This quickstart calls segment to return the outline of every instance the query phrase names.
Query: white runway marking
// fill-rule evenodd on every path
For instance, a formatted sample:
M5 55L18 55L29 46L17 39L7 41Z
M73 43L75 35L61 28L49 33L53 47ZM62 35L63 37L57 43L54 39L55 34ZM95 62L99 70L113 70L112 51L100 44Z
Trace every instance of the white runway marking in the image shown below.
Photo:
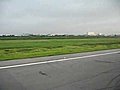
M113 54L120 53L120 51L116 51L118 52L113 52L100 54L96 54L84 56L71 58L68 58L64 59L66 58L62 59L55 60L49 61L40 62L32 63L22 64L16 65L4 66L0 67L0 71L2 69L7 69L20 67L29 66L43 64L50 63L59 62L72 60L79 59L88 58L92 57L103 56Z

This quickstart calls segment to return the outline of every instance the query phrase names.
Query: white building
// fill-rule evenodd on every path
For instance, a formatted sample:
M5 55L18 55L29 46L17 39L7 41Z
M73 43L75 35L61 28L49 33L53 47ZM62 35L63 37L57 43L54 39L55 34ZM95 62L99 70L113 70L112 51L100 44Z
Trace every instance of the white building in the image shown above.
M97 36L98 34L94 32L87 32L87 35L90 36Z

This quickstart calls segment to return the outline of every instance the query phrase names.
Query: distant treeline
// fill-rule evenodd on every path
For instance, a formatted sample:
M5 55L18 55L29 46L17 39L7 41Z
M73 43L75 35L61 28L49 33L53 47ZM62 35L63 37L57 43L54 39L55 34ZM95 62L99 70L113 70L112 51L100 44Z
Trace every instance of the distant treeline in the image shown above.
M56 35L52 36L46 35L36 35L22 36L8 35L2 35L4 36L0 36L0 40L33 40L46 39L79 39L92 38L120 38L120 35L116 35L112 36L113 35L105 36L94 36L80 35L75 36L77 35Z

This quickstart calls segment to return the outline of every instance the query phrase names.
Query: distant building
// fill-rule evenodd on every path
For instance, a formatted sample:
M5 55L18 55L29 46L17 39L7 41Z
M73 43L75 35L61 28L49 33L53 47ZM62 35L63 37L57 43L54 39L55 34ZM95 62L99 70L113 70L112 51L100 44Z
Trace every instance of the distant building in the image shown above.
M47 36L55 36L57 34L47 34Z
M87 35L90 36L97 36L98 34L94 32L87 32Z
M98 36L104 36L106 35L102 33L98 33Z

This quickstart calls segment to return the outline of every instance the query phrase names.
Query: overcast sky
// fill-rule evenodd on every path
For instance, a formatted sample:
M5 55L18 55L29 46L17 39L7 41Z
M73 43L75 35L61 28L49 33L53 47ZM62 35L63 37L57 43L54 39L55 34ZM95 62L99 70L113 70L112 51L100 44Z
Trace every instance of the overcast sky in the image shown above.
M24 33L43 34L55 33L56 34L83 34L90 31L101 33L110 34L116 34L120 33L120 0L0 0L0 34L15 34L19 35Z

